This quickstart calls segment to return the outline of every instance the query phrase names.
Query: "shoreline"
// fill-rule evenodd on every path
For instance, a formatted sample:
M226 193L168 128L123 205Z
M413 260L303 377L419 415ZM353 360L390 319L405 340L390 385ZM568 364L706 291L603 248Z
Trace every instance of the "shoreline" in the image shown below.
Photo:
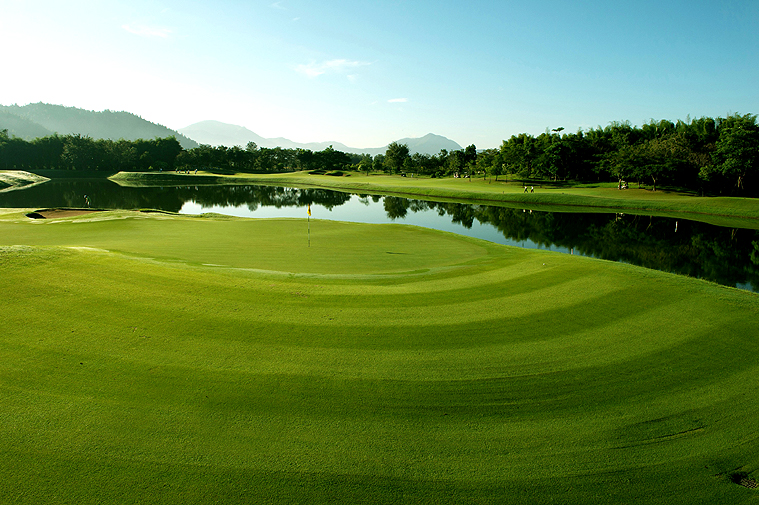
M557 187L541 187L534 193L523 193L521 182L501 181L490 183L484 180L409 178L387 175L368 175L353 173L348 178L323 175L310 175L306 172L295 172L279 174L241 174L227 175L202 172L197 174L120 172L108 178L121 186L140 187L175 185L242 185L246 184L277 185L305 188L319 188L352 193L395 196L436 201L476 204L557 212L623 213L688 219L721 226L754 229L759 229L759 199L735 197L703 197L660 190L656 192L635 188L622 191L601 185L569 185Z

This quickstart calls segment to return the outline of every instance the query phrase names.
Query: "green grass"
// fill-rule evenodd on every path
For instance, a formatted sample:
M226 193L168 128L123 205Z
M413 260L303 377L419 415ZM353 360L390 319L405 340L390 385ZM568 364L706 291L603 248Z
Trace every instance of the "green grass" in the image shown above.
M692 279L592 259L507 247L445 233L396 225L365 225L311 220L311 248L307 247L306 221L222 219L117 212L33 222L18 212L0 213L0 285L2 289L0 348L0 503L757 503L758 492L730 483L729 474L742 470L756 477L759 466L759 397L759 298L753 294Z
M38 175L23 171L0 171L0 191L22 188L42 183L47 181L50 179Z
M527 182L528 187L533 185L536 193L524 193L522 181L503 182L478 179L445 178L437 179L354 173L347 177L333 177L326 175L310 175L305 172L277 174L239 174L232 176L213 174L180 174L126 173L122 172L110 178L117 183L128 186L180 184L272 184L299 187L320 187L358 193L392 195L443 201L454 201L551 211L578 212L624 212L634 214L685 218L722 226L759 229L759 199L726 197L700 197L693 194L661 190L654 192L631 185L629 190L620 191L614 183L581 184L565 184L542 181Z

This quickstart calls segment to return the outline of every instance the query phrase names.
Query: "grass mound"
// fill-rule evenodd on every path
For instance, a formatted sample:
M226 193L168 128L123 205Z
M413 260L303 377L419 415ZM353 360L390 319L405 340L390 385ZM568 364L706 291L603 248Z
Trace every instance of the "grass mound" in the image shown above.
M24 171L0 171L0 191L8 191L46 182L50 179L35 174Z
M4 294L0 340L0 442L1 502L40 503L208 503L466 503L751 503L757 493L726 478L740 468L752 479L758 464L759 429L750 420L759 417L759 401L753 393L759 381L759 300L756 295L695 280L585 258L505 247L434 231L394 225L367 225L311 221L311 248L307 247L306 221L195 218L104 211L95 215L33 221L20 215L0 215L0 285Z

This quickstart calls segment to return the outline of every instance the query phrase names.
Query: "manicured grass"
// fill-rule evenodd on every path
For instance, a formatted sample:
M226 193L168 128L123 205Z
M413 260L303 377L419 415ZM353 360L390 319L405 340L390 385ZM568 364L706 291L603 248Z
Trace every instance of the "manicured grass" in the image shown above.
M304 220L255 220L198 218L118 212L36 222L11 212L0 214L0 285L2 289L0 348L0 503L756 503L757 492L731 483L728 475L741 470L755 476L759 465L759 373L759 298L753 294L692 279L586 258L506 247L459 236L405 226L349 224L312 220L310 249Z
M644 189L631 185L630 189L620 191L613 183L585 184L559 184L548 182L528 182L527 187L534 186L536 193L524 193L522 182L509 182L478 179L445 178L437 179L354 173L348 177L333 177L325 175L310 175L305 172L280 174L240 174L229 176L215 174L119 173L110 178L120 184L134 186L164 184L273 184L300 187L313 186L369 194L386 194L435 200L446 200L552 211L579 212L625 212L635 214L685 218L723 226L757 229L759 225L759 198L701 197L690 194Z
M50 180L45 177L23 171L0 171L0 190L13 188L17 188L41 183Z

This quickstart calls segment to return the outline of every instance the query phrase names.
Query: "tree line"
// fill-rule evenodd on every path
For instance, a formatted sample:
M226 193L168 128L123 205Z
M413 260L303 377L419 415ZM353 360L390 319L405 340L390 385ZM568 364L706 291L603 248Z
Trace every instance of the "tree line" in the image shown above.
M175 167L177 158L183 150L176 138L172 137L149 140L122 140L96 139L78 134L54 135L39 138L29 141L9 136L6 129L0 132L0 169L11 170L38 169L93 170L126 171L169 170Z
M741 194L755 196L759 193L759 130L755 114L735 114L724 118L701 118L673 123L667 120L651 121L640 127L632 127L629 122L615 122L603 128L599 127L571 134L561 134L561 128L534 137L524 134L517 135L502 143L500 149L486 151L481 167L493 174L503 173L543 179L590 181L619 181L628 180L650 185L653 190L662 185L712 194Z
M316 152L305 149L262 148L251 142L244 146L201 146L185 151L174 137L135 141L99 139L78 135L49 136L29 141L9 137L7 131L0 131L0 169L41 169L141 171L212 169L254 173L304 170L327 173L337 173L346 170L441 177L448 176L474 177L480 175L498 181L499 177L510 177L522 180L585 181L615 182L630 181L656 189L663 186L709 194L759 196L759 127L756 114L733 114L723 118L701 118L683 121L653 120L638 127L626 122L612 122L607 126L567 133L560 127L537 136L521 133L503 141L500 147L478 151L474 145L451 151L442 150L434 155L416 153L411 155L407 145L395 143L389 145L385 153L374 156L341 152L330 147Z

